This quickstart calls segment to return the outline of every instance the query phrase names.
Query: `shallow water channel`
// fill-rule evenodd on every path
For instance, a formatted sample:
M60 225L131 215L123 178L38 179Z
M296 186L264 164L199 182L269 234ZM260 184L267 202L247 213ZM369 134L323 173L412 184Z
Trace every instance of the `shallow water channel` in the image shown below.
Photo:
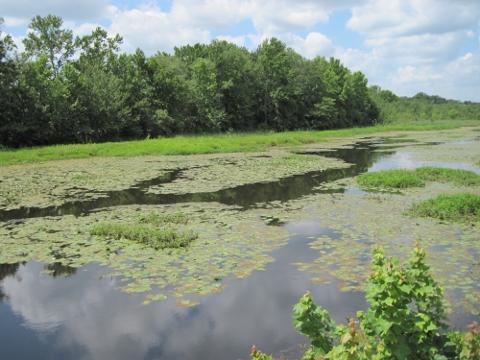
M306 340L296 333L291 323L291 307L306 290L310 290L315 300L329 311L336 321L344 321L366 305L362 292L340 292L337 279L332 278L329 284L312 285L309 273L299 271L295 263L313 261L318 255L308 246L312 240L324 235L336 240L341 236L336 230L322 226L322 219L306 218L301 220L271 225L284 227L291 235L287 244L272 252L275 261L244 279L221 279L227 286L219 293L197 297L199 305L183 309L176 305L174 299L142 305L142 295L121 293L118 289L118 279L109 275L107 269L96 264L90 264L79 269L33 262L0 265L0 359L247 359L250 347L254 344L265 351L286 359L297 359ZM354 193L362 191L350 186L322 189L319 184L352 177L362 172L382 169L428 165L464 168L480 173L479 167L466 164L438 161L420 162L409 156L408 147L412 142L402 138L385 142L371 139L362 140L350 148L343 148L330 151L307 151L308 153L339 158L354 165L348 168L327 170L292 176L273 182L244 185L215 192L179 195L157 195L143 192L149 186L170 181L182 175L182 170L174 171L167 176L141 183L127 190L106 192L102 198L75 202L44 208L24 208L0 211L0 221L20 221L25 218L36 217L86 214L103 207L136 204L167 204L181 202L215 202L247 208L271 201L290 201L314 193ZM451 324L461 328L476 317L460 309L454 309L450 317ZM416 145L427 146L435 144L429 142Z

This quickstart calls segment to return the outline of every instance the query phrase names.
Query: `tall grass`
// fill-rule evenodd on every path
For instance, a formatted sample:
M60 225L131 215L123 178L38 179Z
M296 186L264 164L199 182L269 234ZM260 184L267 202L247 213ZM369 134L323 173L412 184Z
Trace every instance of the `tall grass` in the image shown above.
M462 194L446 195L440 195L435 198L426 200L414 205L410 211L412 215L423 217L431 217L443 220L466 222L480 222L480 196L467 193L460 193Z

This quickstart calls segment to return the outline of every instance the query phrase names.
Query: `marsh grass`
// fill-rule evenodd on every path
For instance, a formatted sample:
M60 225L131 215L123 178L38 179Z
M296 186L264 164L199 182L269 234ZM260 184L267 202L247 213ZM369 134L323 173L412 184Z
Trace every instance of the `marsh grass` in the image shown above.
M157 250L169 248L181 248L186 247L199 236L195 232L189 231L184 232L176 230L170 227L158 228L148 224L139 224L119 223L103 222L95 225L91 230L91 234L94 235L106 238L118 240L123 239L134 241L153 248Z
M153 213L148 214L140 216L138 220L140 223L147 224L155 225L176 224L188 224L188 218L185 214L181 213L165 214Z
M422 167L413 170L401 169L388 170L366 173L360 175L357 180L359 185L363 188L372 188L401 189L415 187L424 187L425 183L430 181L441 182L450 182L456 185L463 186L471 186L480 185L480 175L470 171L458 169L441 168L431 167Z
M426 181L450 182L456 185L465 186L471 186L480 185L480 175L470 171L458 169L443 168L429 167L422 167L415 170L415 173L422 179Z
M211 135L179 136L168 138L163 138L118 142L111 142L95 144L83 144L59 145L13 150L0 150L0 166L64 159L73 159L95 157L162 155L181 155L238 152L249 152L262 151L275 146L299 145L324 141L333 138L372 134L381 132L443 130L457 128L463 126L472 126L479 125L478 121L446 121L448 122L422 123L388 124L368 127L318 131L299 131L254 133L217 134Z
M358 182L361 187L366 188L391 188L400 189L414 187L421 187L425 185L425 182L413 171L402 169L390 170L366 173L362 174L358 177Z
M443 220L463 222L480 222L480 196L467 193L459 193L461 194L447 195L440 195L434 198L423 201L416 204L410 209L410 213L415 216L424 217L430 217Z

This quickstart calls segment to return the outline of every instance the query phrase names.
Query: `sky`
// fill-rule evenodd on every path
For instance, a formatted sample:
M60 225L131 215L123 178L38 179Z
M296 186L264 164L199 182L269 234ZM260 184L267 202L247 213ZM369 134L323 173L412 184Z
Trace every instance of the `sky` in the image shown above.
M122 0L0 0L0 17L4 17L3 31L13 35L20 48L31 18L36 15L56 14L64 18L64 25L79 35L87 34L97 26L102 26L113 34L118 33L124 37L123 50L129 52L141 47L148 55L161 51L171 52L175 46L197 43L207 43L215 39L224 39L253 50L266 38L277 37L307 58L321 56L338 58L352 70L365 72L370 83L389 89L400 95L409 96L421 91L459 100L480 101L480 0L154 0L150 1Z

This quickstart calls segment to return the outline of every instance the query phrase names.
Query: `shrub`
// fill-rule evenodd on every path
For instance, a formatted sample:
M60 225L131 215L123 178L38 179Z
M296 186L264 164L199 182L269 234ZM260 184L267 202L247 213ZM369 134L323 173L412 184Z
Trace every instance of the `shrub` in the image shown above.
M364 312L358 312L358 320L350 319L347 326L334 324L326 310L314 304L311 296L308 291L293 308L293 319L296 330L310 338L311 346L303 356L303 360L377 360L384 359L399 360L403 359L434 360L458 359L463 360L480 360L480 325L474 323L467 334L449 331L445 321L445 309L442 290L432 277L428 266L425 261L425 252L418 245L414 248L410 261L402 266L396 258L387 258L379 247L374 250L372 262L372 273L366 285L366 297L370 307ZM254 349L251 359L268 360L274 359Z

